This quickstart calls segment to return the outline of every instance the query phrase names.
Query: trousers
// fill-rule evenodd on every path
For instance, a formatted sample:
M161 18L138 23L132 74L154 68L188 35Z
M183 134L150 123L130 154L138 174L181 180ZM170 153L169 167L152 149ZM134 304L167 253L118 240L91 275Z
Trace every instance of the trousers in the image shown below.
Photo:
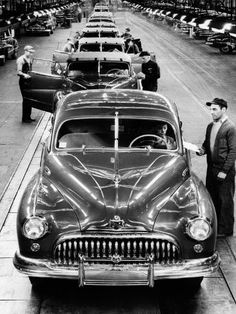
M19 83L20 89L22 96L23 99L22 104L22 120L26 120L31 118L32 107L30 106L29 101L28 103L24 97L24 86L25 84L24 79L20 78Z
M213 201L215 208L217 217L218 225L218 233L222 233L229 234L233 233L234 219L234 199L233 201L235 190L235 168L230 169L225 179L221 181L221 180L217 179L217 174L220 171L209 165L208 166L207 170L206 183L206 187Z

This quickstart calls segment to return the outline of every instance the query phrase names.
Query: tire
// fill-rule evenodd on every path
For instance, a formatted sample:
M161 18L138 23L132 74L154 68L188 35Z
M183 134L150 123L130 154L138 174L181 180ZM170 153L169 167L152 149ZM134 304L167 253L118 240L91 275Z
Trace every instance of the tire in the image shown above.
M200 288L203 277L197 277L193 278L185 278L177 280L177 282L176 283L182 287L185 291L190 291L194 292L198 290Z
M227 45L219 48L220 52L224 54L228 54L232 53L232 49L233 50L231 46Z
M29 279L33 288L36 289L46 289L51 287L55 285L57 281L57 279L46 278L36 277L29 276Z
M46 280L44 278L34 277L29 277L29 279L31 283L34 288L43 287L41 286L46 285Z

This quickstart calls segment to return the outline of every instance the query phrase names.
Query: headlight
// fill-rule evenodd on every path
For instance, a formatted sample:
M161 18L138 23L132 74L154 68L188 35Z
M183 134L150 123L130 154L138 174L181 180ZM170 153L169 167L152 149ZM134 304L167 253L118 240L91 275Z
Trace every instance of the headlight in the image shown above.
M187 228L187 232L190 237L198 241L202 241L208 238L211 228L209 223L206 219L202 218L195 218L188 223Z
M26 237L30 239L38 239L44 236L45 234L48 230L48 226L46 222L43 218L34 216L35 217L31 217L26 220L23 226L23 232Z

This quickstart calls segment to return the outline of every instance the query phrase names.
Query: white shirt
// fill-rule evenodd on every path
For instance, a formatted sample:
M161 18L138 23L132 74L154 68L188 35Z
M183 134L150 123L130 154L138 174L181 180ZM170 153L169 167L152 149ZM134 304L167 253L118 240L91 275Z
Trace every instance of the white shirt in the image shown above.
M228 117L226 115L225 117L219 120L220 121L213 122L213 125L211 130L210 139L210 147L211 153L213 153L215 142L216 137L219 130L223 122L227 120Z

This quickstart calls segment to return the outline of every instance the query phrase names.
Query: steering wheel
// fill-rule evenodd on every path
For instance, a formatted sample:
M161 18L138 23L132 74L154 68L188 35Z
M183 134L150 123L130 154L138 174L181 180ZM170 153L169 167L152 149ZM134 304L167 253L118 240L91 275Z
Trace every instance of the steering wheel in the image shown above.
M123 70L121 69L116 68L108 70L106 74L119 74L123 73Z
M163 141L166 146L166 140L161 137L157 135L153 134L144 134L142 135L141 135L133 139L129 145L130 149L132 147L135 142L141 140L139 139L143 139L144 140L140 141L140 144L142 144L146 142L147 143L143 145L139 145L135 147L145 147L151 145L152 147L155 142L155 138L156 139L158 143L159 142L163 143ZM154 139L148 139L148 137L150 138L150 137Z

